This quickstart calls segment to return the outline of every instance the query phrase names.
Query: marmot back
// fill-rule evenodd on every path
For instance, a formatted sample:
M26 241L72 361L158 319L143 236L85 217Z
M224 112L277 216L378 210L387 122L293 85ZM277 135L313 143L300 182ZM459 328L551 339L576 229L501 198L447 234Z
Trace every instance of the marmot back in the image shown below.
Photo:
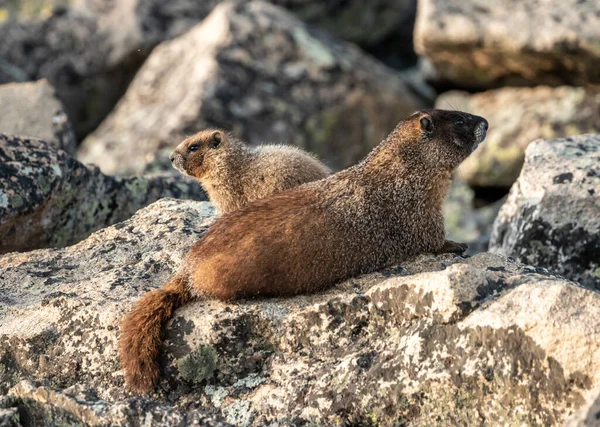
M281 145L263 145L255 147L248 146L230 134L220 130L210 129L198 133L184 140L171 154L171 161L178 170L199 180L219 212L223 214L239 209L251 202L306 183L324 178L332 172L313 156L296 147Z

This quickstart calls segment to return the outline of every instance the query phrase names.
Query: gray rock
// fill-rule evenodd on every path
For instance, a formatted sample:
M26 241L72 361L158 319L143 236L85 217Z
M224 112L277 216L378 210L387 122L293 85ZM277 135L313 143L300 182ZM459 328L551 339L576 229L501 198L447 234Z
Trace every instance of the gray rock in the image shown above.
M516 180L522 167L525 149L530 142L539 138L552 139L590 133L600 132L600 94L582 88L564 87L553 88L541 86L534 88L504 88L471 95L463 92L448 92L440 96L435 104L437 108L452 108L484 116L490 122L490 128L484 143L458 167L458 175L470 185L476 187L503 187L508 189Z
M76 141L75 134L59 100L55 96L54 88L45 80L35 82L0 85L0 133L14 135L18 135L42 139L56 148L62 149L71 154L75 154Z
M351 45L336 41L326 34L305 25L282 9L264 2L253 1L237 3L221 3L202 23L178 38L160 45L152 53L111 115L82 144L80 158L87 162L94 163L107 173L129 173L142 171L148 162L160 162L185 136L209 126L226 128L251 143L268 141L289 142L315 152L335 168L341 168L357 161L388 134L400 119L422 106L400 77Z
M0 84L3 84L13 82L25 82L29 80L29 76L20 68L8 62L0 56Z
M539 140L531 143L527 149L524 167L519 178L513 187L494 224L489 250L513 257L522 262L545 267L589 287L600 289L600 135L582 135L576 137L553 140Z
M440 79L469 88L485 88L515 84L584 85L597 86L600 82L600 19L597 0L551 0L543 2L511 0L420 0L415 27L415 49L432 63Z
M197 182L178 177L152 176L144 177L120 178L104 175L95 167L86 167L62 150L53 149L50 144L41 140L0 135L0 253L11 251L21 251L44 247L60 247L74 243L86 237L92 232L106 226L127 219L139 209L163 197L192 198L206 200L205 194Z
M3 408L5 409L0 408L0 426L5 427L22 427L22 424L20 422L20 418L17 407L12 407L10 408ZM1 398L0 401L1 404Z
M373 46L389 37L394 37L406 40L406 32L411 32L416 10L416 0L394 0L390 1L378 0L367 2L352 0L345 2L322 2L310 0L272 0L271 2L294 12L300 19L322 27L335 36L364 46Z
M291 11L302 20L323 28L336 37L355 43L370 51L380 58L399 66L414 60L415 55L413 47L413 32L417 6L417 0L372 0L367 2L362 0L334 1L327 2L310 0L270 0L270 2L282 6Z
M600 427L600 391L597 396L591 399L571 417L567 421L564 425L564 427Z
M54 390L47 387L36 387L28 381L22 381L10 390L8 394L12 399L13 405L19 406L26 419L39 423L43 422L44 426L84 425L89 426L122 426L141 425L150 427L175 426L200 426L221 427L232 426L216 417L197 410L188 411L161 404L153 400L142 398L132 398L116 403L107 402L97 398L85 388L75 386L63 391ZM7 410L16 410L14 407Z
M106 2L103 9L100 1L96 3L98 8L89 9L93 2L79 2L80 7L72 8L58 6L53 9L49 2L37 11L34 2L28 1L27 8L31 13L25 16L15 12L14 18L0 22L0 62L5 80L9 71L16 80L36 80L45 77L54 86L79 139L96 127L109 112L125 90L149 49L140 42L133 9L127 9L131 2ZM105 8L110 3L115 4L113 8Z
M80 139L96 127L112 109L147 56L157 44L180 35L203 20L221 0L172 0L167 2L159 0L133 0L129 1L97 0L92 1L54 0L24 0L10 3L2 10L8 14L8 19L0 20L0 83L46 78L55 86ZM369 47L392 38L395 42L389 46L384 45L382 55L393 54L402 58L412 56L412 32L417 0L324 2L309 0L272 0L297 14L300 18L325 27L335 35Z
M208 299L193 303L177 311L166 331L161 382L144 407L158 405L165 410L206 411L238 425L348 425L393 424L426 425L531 424L559 425L600 388L600 295L536 268L522 266L501 256L485 253L466 260L454 255L423 255L398 267L352 279L321 293L290 298L249 300L230 304ZM73 413L80 417L91 401L99 403L94 412L114 412L133 399L124 387L118 360L118 331L121 318L139 296L162 285L180 264L185 253L212 222L211 210L206 202L160 200L124 222L99 231L78 244L62 249L43 249L22 254L12 253L0 257L0 286L4 291L0 300L0 393L26 397L32 406L46 405L43 413L59 413L69 401L77 404ZM75 390L85 390L93 398L71 400ZM20 381L37 381L38 390ZM50 404L44 404L46 395L53 395Z
M493 224L498 213L506 198L503 198L497 201L481 207L476 206L475 201L475 192L459 179L454 179L444 204L444 216L447 238L455 241L467 243L469 245L466 254L471 255L487 251L489 246L489 242Z

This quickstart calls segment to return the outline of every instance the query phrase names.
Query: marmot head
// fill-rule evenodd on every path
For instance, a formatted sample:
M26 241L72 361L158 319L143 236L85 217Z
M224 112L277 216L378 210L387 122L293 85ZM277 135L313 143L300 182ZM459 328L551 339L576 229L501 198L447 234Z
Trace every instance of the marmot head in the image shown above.
M171 153L170 159L174 167L182 173L192 176L198 179L206 178L217 164L219 158L223 157L231 147L233 139L226 132L216 129L207 129L187 138L177 146L175 150Z
M485 138L489 123L482 117L459 111L435 110L426 110L415 113L411 118L413 122L413 131L420 132L421 136L418 141L420 157L424 162L426 167L439 167L450 170L455 168L474 151Z

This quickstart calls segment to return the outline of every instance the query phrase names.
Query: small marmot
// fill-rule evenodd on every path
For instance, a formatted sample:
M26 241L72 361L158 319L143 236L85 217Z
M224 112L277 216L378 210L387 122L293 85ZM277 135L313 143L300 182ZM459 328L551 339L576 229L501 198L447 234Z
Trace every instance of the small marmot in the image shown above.
M248 203L299 185L327 177L331 172L327 167L311 155L296 147L283 145L262 145L255 147L248 146L230 134L216 129L209 129L200 132L184 140L172 153L170 158L174 167L183 173L199 180L218 212L222 214L237 210Z
M485 138L488 124L484 118L457 111L431 110L418 112L398 124L391 134L360 163L322 180L306 184L251 203L239 210L220 217L189 252L181 269L165 286L142 297L122 322L120 344L121 363L129 388L146 393L154 387L159 375L158 357L161 346L161 330L175 309L201 295L206 295L225 300L263 296L284 296L317 291L349 278L397 264L420 253L463 252L467 245L445 240L442 205L449 186L451 173Z

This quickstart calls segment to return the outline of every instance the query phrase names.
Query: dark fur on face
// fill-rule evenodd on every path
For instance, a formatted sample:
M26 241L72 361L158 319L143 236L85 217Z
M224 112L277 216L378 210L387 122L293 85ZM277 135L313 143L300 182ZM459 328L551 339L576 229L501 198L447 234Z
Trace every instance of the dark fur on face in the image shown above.
M482 117L457 111L429 110L421 113L420 122L426 143L433 146L431 150L434 156L426 156L437 160L438 164L452 169L456 168L464 159L474 151L481 142L485 139L489 123ZM445 159L441 163L439 159Z
M419 129L411 129L411 137L418 132L421 134L420 138L408 138L404 137L398 138L400 144L399 149L402 153L406 164L414 163L421 167L444 169L450 171L454 169L476 149L479 144L485 139L489 123L482 117L458 111L436 110L426 110L415 113L404 122L399 125L392 135L396 134L397 130L401 128L406 131L406 121Z

